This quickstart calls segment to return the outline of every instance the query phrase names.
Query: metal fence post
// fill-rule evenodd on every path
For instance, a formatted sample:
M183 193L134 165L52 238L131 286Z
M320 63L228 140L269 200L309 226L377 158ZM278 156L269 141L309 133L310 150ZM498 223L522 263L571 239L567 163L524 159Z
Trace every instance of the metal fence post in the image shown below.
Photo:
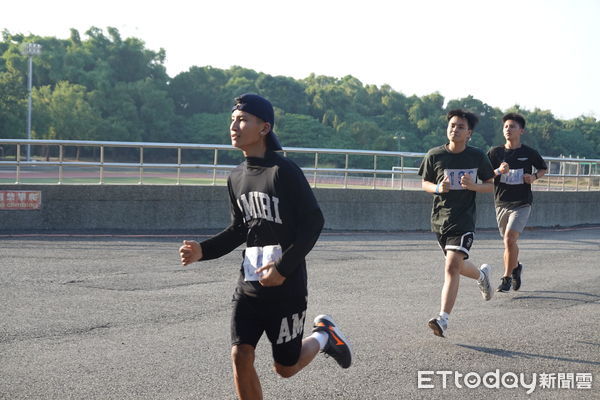
M63 172L64 152L64 147L61 143L59 146L59 175L58 184L62 184L63 178Z
M401 166L400 164L401 170L401 174L400 179L401 183L400 188L402 190L404 190L403 180L404 176L404 156L401 156Z
M21 150L21 146L22 145L18 144L16 146L16 179L15 184L19 184L20 182L20 166L21 160L20 162L21 157L20 156Z
M215 186L216 184L216 167L218 164L218 151L215 147L214 151L213 164L213 174L212 185Z
M374 165L373 182L373 189L376 189L376 182L377 176L376 172L377 168L377 155L374 155Z
M344 189L347 189L348 170L349 160L349 155L347 152L345 155L345 159L344 176Z
M319 153L317 152L315 152L315 158L314 167L315 169L313 175L313 187L316 188L317 186L317 177L318 161L318 157Z
M181 147L178 147L177 150L177 166L178 164L177 171L177 185L180 185L180 181L181 163L181 151L182 151Z
M141 185L143 184L143 171L144 155L143 148L141 145L139 148L139 180L138 184Z
M576 168L576 192L578 192L579 181L580 171L580 163L577 163Z
M548 176L546 177L547 181L547 191L550 191L550 182L551 178L549 174L551 173L551 161L548 161L548 171L547 169Z
M101 145L100 148L100 182L98 182L102 185L104 182L104 145Z

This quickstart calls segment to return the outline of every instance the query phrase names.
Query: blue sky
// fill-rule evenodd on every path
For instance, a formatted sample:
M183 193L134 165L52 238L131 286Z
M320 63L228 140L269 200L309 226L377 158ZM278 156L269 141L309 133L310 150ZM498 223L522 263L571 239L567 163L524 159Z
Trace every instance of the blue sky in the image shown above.
M395 90L405 94L422 96L437 91L448 100L471 95L495 107L505 109L515 104L531 110L535 108L551 110L557 117L565 119L585 115L600 119L600 0L516 0L488 1L482 0L372 1L307 0L294 2L281 0L229 1L138 0L90 2L68 0L34 1L12 2L3 6L0 28L11 32L68 38L70 28L77 28L82 35L91 25L104 29L109 25L118 28L123 37L133 36L142 39L150 49L164 48L167 54L166 67L171 77L194 66L210 66L222 68L238 65L269 74L303 78L312 73L337 77L353 75L365 84L388 84Z

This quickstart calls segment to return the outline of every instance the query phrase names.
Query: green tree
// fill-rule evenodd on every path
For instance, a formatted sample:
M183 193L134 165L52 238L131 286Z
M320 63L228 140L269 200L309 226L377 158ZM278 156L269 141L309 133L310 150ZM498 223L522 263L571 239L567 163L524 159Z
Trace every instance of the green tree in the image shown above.
M1 136L5 138L23 138L26 134L25 130L26 116L26 99L27 93L23 84L21 75L15 71L8 71L0 72L0 128Z
M197 113L218 113L223 112L226 108L227 103L223 93L223 89L229 78L225 71L209 67L191 67L187 72L183 72L174 77L171 81L169 87L169 92L174 101L176 113L185 117L189 117Z
M256 80L255 85L259 94L267 98L277 107L294 114L308 114L309 102L304 85L300 82L288 77L278 76L274 77L261 72Z
M523 136L523 143L531 146L537 149L542 155L555 156L560 154L562 152L554 148L553 142L556 134L561 128L561 123L557 120L555 118L549 110L541 110L536 108L533 112L523 113L526 120L526 128L527 134Z
M139 80L135 82L124 84L129 94L132 103L135 105L137 117L142 131L142 140L154 142L169 141L173 141L175 135L172 131L176 117L174 110L174 105L172 100L168 95L167 90L156 83L156 81L146 80Z
M34 90L32 96L37 108L37 112L34 127L32 134L34 138L45 139L76 140L89 140L95 138L95 133L100 122L100 118L88 102L85 88L80 85L74 85L67 82L59 82L54 89L49 86L43 86ZM80 147L76 147L76 159L80 157Z
M313 73L302 82L306 85L306 92L309 99L309 114L323 123L333 122L333 118L323 118L327 115L331 116L335 115L339 117L344 116L351 108L351 99L346 96L346 91L340 86L335 78L320 76L316 76ZM337 126L331 126L337 129Z
M229 130L230 112L217 114L207 113L198 113L186 119L183 125L183 142L201 144L230 144Z
M562 128L555 132L553 143L553 155L564 155L585 157L589 158L593 158L595 154L594 150L594 146L586 137L580 129L574 127L570 128Z
M233 103L234 99L242 94L247 93L255 93L258 91L253 80L245 76L232 76L228 81L223 88L223 95L225 99L228 99L228 108L230 108Z
M101 120L87 100L87 95L84 87L80 85L74 85L67 82L59 82L54 89L49 86L43 86L34 90L32 96L35 102L39 107L40 120L44 121L36 124L36 137L44 139L77 140L87 140L95 138L95 132Z
M379 137L384 136L384 134L376 124L372 122L362 120L353 122L343 123L337 128L338 133L342 135L343 138L347 138L348 144L352 145L345 148L369 149L374 150L383 150L380 148L376 148L375 143ZM378 146L381 146L384 141L380 141Z
M600 121L598 121L594 118L590 116L581 116L565 123L565 127L568 129L576 129L581 132L585 141L590 146L588 154L592 157L599 158L600 152Z
M444 98L437 92L420 98L413 98L413 102L408 111L408 115L409 119L423 135L436 134L439 132L440 121L443 121L444 108L443 110Z
M335 130L322 124L317 120L307 115L285 113L277 116L275 129L281 142L284 147L316 147L327 148L333 145L339 146Z

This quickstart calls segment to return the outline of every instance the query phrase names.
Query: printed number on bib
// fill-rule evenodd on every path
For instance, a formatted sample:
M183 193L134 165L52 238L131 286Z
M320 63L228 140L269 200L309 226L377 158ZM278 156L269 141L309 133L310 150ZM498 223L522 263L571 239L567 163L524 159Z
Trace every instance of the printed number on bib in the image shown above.
M521 169L510 169L508 174L502 174L500 178L500 182L503 183L510 185L517 185L525 183L523 179L524 171L521 167Z
M477 181L477 168L471 169L444 169L444 178L449 177L450 185L450 190L466 190L460 185L461 178L465 175L469 175L474 183L478 182Z
M276 261L281 258L282 254L281 246L277 245L269 245L271 246L257 247L250 247L245 249L243 265L244 271L244 281L258 281L260 277L256 272L257 269L273 261Z

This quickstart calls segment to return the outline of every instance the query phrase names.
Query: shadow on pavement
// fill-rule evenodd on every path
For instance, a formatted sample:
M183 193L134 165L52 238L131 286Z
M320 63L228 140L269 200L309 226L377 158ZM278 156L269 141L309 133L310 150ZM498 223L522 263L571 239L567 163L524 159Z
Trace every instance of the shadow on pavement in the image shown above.
M562 357L550 356L539 354L520 352L496 348L492 348L466 345L462 344L455 344L458 346L472 350L482 352L493 355L508 358L523 358L530 359L534 358L561 361L568 362L591 365L600 365L600 362L596 361L592 361L570 358Z

